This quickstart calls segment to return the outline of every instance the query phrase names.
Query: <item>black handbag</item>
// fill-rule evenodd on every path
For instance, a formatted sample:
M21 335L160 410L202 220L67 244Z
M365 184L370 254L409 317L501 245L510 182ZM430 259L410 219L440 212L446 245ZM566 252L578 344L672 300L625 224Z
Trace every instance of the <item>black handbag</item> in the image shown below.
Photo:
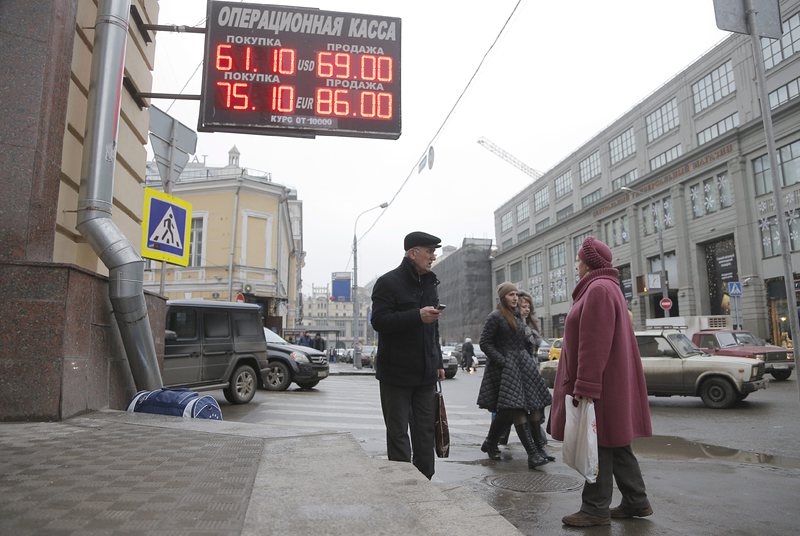
M449 455L450 443L449 430L445 404L441 388L441 382L437 382L436 390L434 394L435 414L435 447L436 455L441 458L447 458Z

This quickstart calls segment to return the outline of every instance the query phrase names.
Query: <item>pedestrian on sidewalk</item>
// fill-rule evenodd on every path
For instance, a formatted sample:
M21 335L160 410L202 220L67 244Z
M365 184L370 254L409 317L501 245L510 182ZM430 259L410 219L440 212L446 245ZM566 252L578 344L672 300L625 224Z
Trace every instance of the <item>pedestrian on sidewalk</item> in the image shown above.
M500 460L498 442L502 431L512 423L528 456L528 468L533 469L549 462L543 449L538 446L544 444L540 426L532 427L528 417L529 413L541 410L551 403L551 396L544 382L539 382L538 366L535 362L532 352L533 347L518 309L518 289L513 283L505 282L497 287L499 302L496 309L489 314L483 328L479 345L488 358L478 396L478 406L496 413L481 448L491 459Z
M571 395L577 399L591 399L595 401L599 470L596 482L584 484L580 511L562 518L564 525L582 527L610 524L610 518L646 517L653 513L638 462L631 448L633 438L652 436L647 390L637 343L623 294L620 289L618 269L613 268L611 250L606 244L590 236L584 240L576 258L579 280L572 294L573 304L567 316L557 377L548 427L553 438L563 441L566 416L565 395ZM614 479L622 495L620 506L610 509Z
M317 333L314 338L312 342L314 348L320 352L324 352L326 348L326 343L324 339L322 338L320 333Z
M431 270L437 248L441 247L439 237L417 231L408 234L404 240L405 256L399 266L383 275L376 281L372 295L372 327L379 333L375 375L380 384L380 398L386 430L388 460L411 462L430 480L435 472L434 441L434 394L436 382L445 378L439 339L438 320L443 311L438 309L437 277Z
M472 373L474 369L473 360L474 354L474 347L471 338L467 337L462 347L462 370L463 370L469 373Z

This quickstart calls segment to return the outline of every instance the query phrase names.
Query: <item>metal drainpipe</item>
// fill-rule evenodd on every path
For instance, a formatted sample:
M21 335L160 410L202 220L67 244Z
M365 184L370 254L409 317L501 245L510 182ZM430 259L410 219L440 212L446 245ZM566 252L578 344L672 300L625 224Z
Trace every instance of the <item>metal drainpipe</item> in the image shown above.
M117 138L130 0L101 0L98 7L89 89L76 229L82 234L109 271L109 296L131 370L137 389L157 389L163 386L143 291L144 262L111 218Z

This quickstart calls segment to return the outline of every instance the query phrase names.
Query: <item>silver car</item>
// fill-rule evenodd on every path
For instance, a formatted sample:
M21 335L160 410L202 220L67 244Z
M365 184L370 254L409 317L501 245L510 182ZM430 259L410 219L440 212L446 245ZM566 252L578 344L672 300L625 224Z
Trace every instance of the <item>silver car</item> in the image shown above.
M715 409L732 407L737 401L744 400L750 393L768 387L768 380L764 379L764 363L745 358L706 354L697 347L681 331L674 329L650 329L635 332L641 358L649 396L699 396L705 405ZM541 375L550 388L554 386L559 361L547 361L540 364Z

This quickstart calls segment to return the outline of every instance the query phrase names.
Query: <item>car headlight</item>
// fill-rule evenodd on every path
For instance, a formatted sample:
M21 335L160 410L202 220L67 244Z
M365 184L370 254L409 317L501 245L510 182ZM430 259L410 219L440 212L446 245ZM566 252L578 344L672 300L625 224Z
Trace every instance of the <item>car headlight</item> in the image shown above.
M294 352L294 351L290 353L290 358L296 362L299 363L310 363L310 361L306 355L299 352Z
M754 355L755 359L762 361L765 361L765 354L761 353L759 353Z
M793 352L791 352L787 351L786 355L786 359L788 360L792 360L794 359Z
M750 381L756 379L759 373L759 367L751 367Z

